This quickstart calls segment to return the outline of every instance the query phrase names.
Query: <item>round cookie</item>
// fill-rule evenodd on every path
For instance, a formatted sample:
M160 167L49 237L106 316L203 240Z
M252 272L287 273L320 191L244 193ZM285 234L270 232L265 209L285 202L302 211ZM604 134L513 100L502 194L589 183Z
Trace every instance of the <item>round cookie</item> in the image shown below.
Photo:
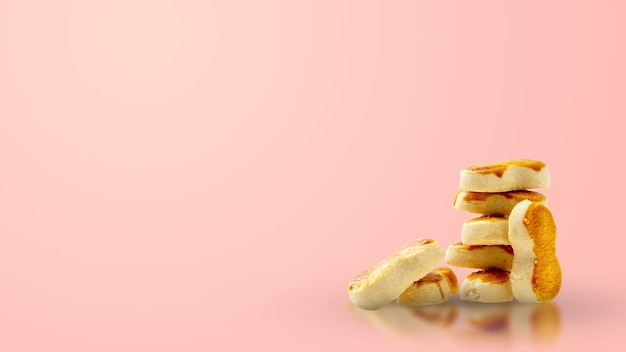
M465 191L484 192L500 192L548 187L550 184L550 175L546 166L543 162L529 159L518 159L498 162L494 163L474 164L461 170L460 183L460 188Z
M461 286L460 293L460 299L467 301L490 303L506 302L514 300L510 281L509 272L497 270L485 270L472 273L467 276Z
M398 303L406 305L418 305L439 304L447 302L451 295L458 293L458 281L455 274L450 268L445 267L441 267L432 271L422 278L415 282L399 295L397 299Z
M450 265L460 267L482 269L496 269L510 271L513 259L513 249L507 245L490 245L478 246L468 245L458 242L449 246L445 255L445 261Z
M352 302L361 308L372 310L379 309L396 298L407 288L433 270L444 257L444 252L437 242L431 239L420 239L407 244L379 263L358 275L349 282L348 289L349 296Z
M515 191L495 193L476 192L464 191L461 190L456 194L453 207L457 210L488 215L508 216L514 207L520 202L527 199L547 205L547 200L546 196L540 193L532 191Z
M520 302L531 303L545 302L551 300L559 293L562 277L561 267L556 256L556 226L551 212L546 206L526 200L515 206L509 218L509 230L508 237L515 254L512 265L511 274L511 280L514 297Z
M461 242L468 245L509 245L508 236L508 221L506 217L496 216L482 216L477 218L471 219L465 222L462 229Z

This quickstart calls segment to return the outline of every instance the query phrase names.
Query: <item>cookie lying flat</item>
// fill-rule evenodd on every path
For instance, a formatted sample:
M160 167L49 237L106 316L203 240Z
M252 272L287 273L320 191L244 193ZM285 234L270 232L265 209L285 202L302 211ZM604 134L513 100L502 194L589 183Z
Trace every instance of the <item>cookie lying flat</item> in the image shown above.
M461 242L468 245L509 245L508 236L508 220L506 217L496 216L483 216L477 218L471 219L465 222L462 229Z
M441 267L432 271L418 281L409 286L397 299L398 303L406 305L417 305L438 304L447 302L450 296L458 293L458 281L455 274L450 268L445 267Z
M485 192L500 192L548 187L550 184L550 175L546 166L543 162L527 159L518 159L493 163L479 164L474 164L461 170L460 187L464 191Z
M511 280L514 297L520 302L531 303L545 302L554 298L560 290L562 276L560 264L556 256L556 226L552 214L546 206L526 200L518 204L513 210L509 218L509 240L515 252L511 273Z
M454 208L457 210L488 215L495 215L508 216L516 204L524 200L528 199L534 202L542 203L547 205L547 201L546 196L540 193L531 191L516 191L496 193L472 192L460 190L457 194L454 201Z
M448 248L445 255L445 261L450 265L459 267L483 269L496 269L510 271L513 259L513 249L507 245L491 245L479 246L467 245L460 243L451 244Z
M445 252L433 239L420 239L406 245L376 265L358 275L349 283L348 290L351 301L361 308L370 310L379 309L396 298L407 288L433 270L443 258Z
M507 302L513 300L513 294L510 281L509 272L496 270L485 270L472 273L467 276L461 286L460 293L460 299L467 301L488 303Z

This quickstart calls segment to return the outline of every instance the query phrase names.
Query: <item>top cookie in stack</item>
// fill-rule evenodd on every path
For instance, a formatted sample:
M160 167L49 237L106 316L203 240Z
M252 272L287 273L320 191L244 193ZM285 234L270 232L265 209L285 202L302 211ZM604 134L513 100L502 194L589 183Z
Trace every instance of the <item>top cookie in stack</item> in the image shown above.
M550 175L544 162L527 159L519 159L483 164L474 164L461 170L460 181L460 189L455 198L454 209L480 214L480 217L466 221L463 226L461 242L449 246L446 255L446 260L450 265L484 270L467 277L461 288L461 299L484 302L499 302L513 300L513 294L509 277L514 257L514 251L509 240L509 216L517 204L527 200L536 204L547 205L547 197L537 192L527 190L529 189L549 187L550 183Z
M474 164L461 170L460 187L462 191L483 192L503 192L548 187L550 184L550 176L545 164L543 162L527 159L520 159L516 160L509 160L496 163L480 164Z
M527 159L520 159L484 164L475 164L461 170L460 189L455 198L454 209L487 215L508 216L516 204L527 199L537 203L547 204L546 197L538 192L528 191L527 189L548 187L550 183L550 175L544 162Z

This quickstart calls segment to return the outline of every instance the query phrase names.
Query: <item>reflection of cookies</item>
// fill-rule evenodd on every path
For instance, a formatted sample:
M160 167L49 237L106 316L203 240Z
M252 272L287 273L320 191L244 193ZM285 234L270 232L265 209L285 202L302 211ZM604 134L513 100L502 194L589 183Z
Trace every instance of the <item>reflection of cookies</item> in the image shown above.
M418 306L411 307L392 303L379 310L373 311L359 309L351 303L348 308L356 315L363 318L374 328L398 338L411 340L418 346L423 347L427 344L439 345L443 341L452 338L459 345L469 349L473 347L484 349L487 343L490 347L507 349L513 346L549 346L557 339L561 329L561 324L558 306L553 301L542 304L523 304L514 302L483 304L452 299L447 304Z
M471 219L465 222L462 229L461 240L462 243L468 245L508 245L508 222L507 218L499 216L482 216L477 218Z
M483 269L496 269L510 271L513 258L513 251L510 245L490 245L480 246L466 245L459 242L449 246L446 252L445 259L448 264L459 267Z
M447 304L443 305L430 305L416 306L412 308L412 310L416 317L431 324L436 325L440 327L447 327L453 324L457 316L457 306L454 304Z
M463 302L460 304L461 310L461 314L467 323L482 330L493 331L499 331L503 332L507 330L509 326L509 316L513 307L508 303L494 303L486 305L482 304L476 304L469 302Z
M530 303L546 302L554 298L559 292L561 284L561 270L559 262L556 256L556 226L550 211L546 206L526 200L520 203L514 208L509 219L509 239L515 252L511 273L511 279L514 297L521 302Z
M515 344L521 344L531 342L539 345L548 346L556 340L561 330L561 322L560 313L557 305L552 302L548 302L543 304L514 304L510 319L511 329L515 331Z
M543 203L547 205L547 198L542 194L537 192L521 190L523 191L517 191L494 193L459 191L455 197L454 206L456 210L482 214L491 214L504 216L508 216L515 205L524 200L529 199L535 202Z
M554 341L560 330L560 317L558 308L552 304L543 304L541 305L537 305L536 309L532 312L531 319L533 329L533 333L535 340L541 343L549 343Z
M448 301L450 296L458 292L458 282L454 273L448 267L441 267L432 271L422 278L411 285L397 297L397 303L408 305L417 305L440 304Z
M484 270L469 274L465 279L460 290L460 296L462 300L468 301L488 303L507 302L513 300L513 295L509 277L509 272L496 270Z
M407 288L433 270L443 258L445 252L433 239L420 239L406 245L376 265L356 276L349 284L348 288L350 299L359 307L365 309L376 309L380 308L397 297Z
M390 334L395 337L408 337L412 339L418 338L422 338L426 336L435 335L436 331L431 330L431 326L435 327L437 326L416 316L413 311L416 307L410 307L397 304L392 302L381 309L375 310L367 310L361 309L351 303L349 308L355 315L360 317L376 328ZM445 307L445 305L434 305L432 306L422 306L425 307Z
M464 191L485 192L500 192L548 187L550 184L550 175L547 168L543 162L527 159L520 159L484 164L475 164L461 170L460 187Z

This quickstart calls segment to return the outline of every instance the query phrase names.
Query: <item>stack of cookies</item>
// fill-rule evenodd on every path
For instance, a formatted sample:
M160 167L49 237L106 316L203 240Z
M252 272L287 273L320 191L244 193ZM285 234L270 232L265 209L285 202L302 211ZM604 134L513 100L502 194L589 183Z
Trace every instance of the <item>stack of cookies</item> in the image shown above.
M547 207L546 196L528 189L548 187L550 183L550 175L544 162L526 159L521 159L485 164L475 164L461 170L460 187L454 202L455 209L481 215L465 222L462 229L461 242L450 245L444 258L448 264L459 267L481 269L468 275L461 286L460 295L463 300L479 302L504 302L516 299L523 302L545 302L555 297L559 290L561 281L561 271L555 252L556 228L552 215Z
M410 242L377 264L355 276L348 284L348 293L351 301L361 308L371 310L378 309L395 300L401 304L414 306L445 303L459 291L456 275L448 267L438 267L438 263L444 258L448 264L459 267L481 269L468 275L459 289L462 300L480 302L506 302L515 299L521 302L532 303L546 302L554 298L559 292L561 283L561 269L556 254L556 227L545 196L529 189L548 187L550 183L550 176L544 162L525 159L486 164L475 164L461 170L460 189L454 201L455 209L480 214L477 218L466 221L463 227L461 242L450 245L444 255L444 251L434 239L425 238Z

